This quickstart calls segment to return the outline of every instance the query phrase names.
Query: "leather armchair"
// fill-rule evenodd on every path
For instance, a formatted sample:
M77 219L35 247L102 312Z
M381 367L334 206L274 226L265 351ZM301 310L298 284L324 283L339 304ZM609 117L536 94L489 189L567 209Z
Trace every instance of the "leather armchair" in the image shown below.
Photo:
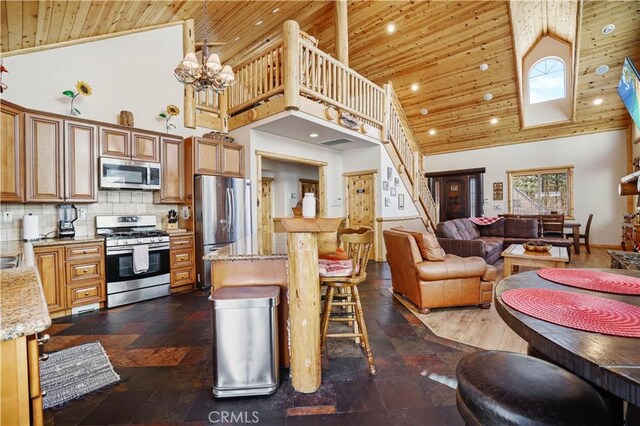
M385 230L383 235L387 252L387 260L390 267L394 292L402 294L419 308L422 313L428 313L433 308L458 306L475 305L488 309L491 305L493 294L493 285L496 278L496 269L479 257L470 257L462 258L451 254L447 254L444 261L427 261L423 259L414 237L409 233L396 230Z

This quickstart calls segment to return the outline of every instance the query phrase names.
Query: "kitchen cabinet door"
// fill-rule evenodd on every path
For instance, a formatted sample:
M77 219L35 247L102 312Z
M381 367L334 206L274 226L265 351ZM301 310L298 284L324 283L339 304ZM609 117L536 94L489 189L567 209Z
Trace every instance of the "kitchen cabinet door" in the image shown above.
M136 132L132 132L132 143L131 156L133 160L152 162L160 162L160 140L158 136L154 135Z
M194 142L195 147L194 150L194 174L213 175L220 175L220 146L222 144L218 141L203 139L195 139Z
M65 280L64 251L64 247L43 247L41 248L34 248L35 259L35 263L39 272L44 294L50 313L65 310Z
M160 203L180 204L184 203L184 151L182 139L176 139L162 138L161 145L161 160L162 168L161 189L154 194L154 203Z
M26 202L59 202L64 200L64 150L63 119L27 113L25 117L26 126L25 131L25 170Z
M126 130L101 126L100 129L100 155L105 157L120 158L126 159L130 158L131 152L130 139L131 141L131 133Z
M1 134L0 159L1 164L0 171L0 202L24 202L24 196L24 114L21 110L5 104L0 104L0 130Z
M243 145L223 143L221 146L221 160L220 164L221 166L220 171L222 175L233 177L243 177L244 173L244 149Z
M65 197L66 201L79 203L97 202L98 186L97 180L98 160L97 126L80 122L65 121L65 153L66 157L65 176Z

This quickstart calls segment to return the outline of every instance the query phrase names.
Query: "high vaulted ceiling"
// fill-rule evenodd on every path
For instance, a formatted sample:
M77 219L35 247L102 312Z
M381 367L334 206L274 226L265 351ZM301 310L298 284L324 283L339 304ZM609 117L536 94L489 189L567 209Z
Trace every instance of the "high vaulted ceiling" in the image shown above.
M446 152L626 128L630 118L615 91L625 55L640 66L640 1L584 1L577 23L562 17L562 8L544 6L559 0L513 0L513 5L506 1L349 1L349 42L350 66L377 84L392 81L424 153ZM1 2L1 52L6 52L195 18L197 40L203 40L204 28L202 1L8 1ZM516 58L532 41L514 37L511 25L530 25L535 32L537 23L511 22L510 7L540 12L540 19L551 19L564 25L564 29L551 27L553 33L578 29L576 44L578 56L576 119L572 122L521 130ZM319 47L329 53L334 54L334 4L330 1L208 1L209 40L226 43L215 49L225 61L236 65L281 38L283 22L288 19L299 21L301 29L320 39ZM601 77L593 72L600 65L609 65L610 71ZM611 35L603 35L602 28L611 22L617 27ZM386 25L392 21L397 29L392 35L386 31ZM603 103L597 106L592 103L595 98L603 98ZM482 100L485 93L494 95L491 101ZM420 85L415 93L409 88L414 82ZM490 66L484 73L479 68L484 62ZM428 116L420 115L421 108L428 108ZM494 126L488 122L493 116L499 120ZM429 135L429 129L435 129L436 135Z

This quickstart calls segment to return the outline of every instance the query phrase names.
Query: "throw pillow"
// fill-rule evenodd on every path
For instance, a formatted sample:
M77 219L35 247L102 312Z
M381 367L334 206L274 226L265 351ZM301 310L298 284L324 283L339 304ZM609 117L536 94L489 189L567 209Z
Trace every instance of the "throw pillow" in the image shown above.
M430 261L445 261L446 252L441 248L436 236L431 232L423 233L416 231L407 230L401 227L391 229L411 234L414 238L417 244L423 258Z
M320 277L347 277L352 275L353 269L353 262L350 260L330 260L320 259L318 264L319 272ZM358 272L356 269L356 273Z
M319 259L330 260L348 260L349 258L343 248L339 247L338 247L335 253L319 253Z

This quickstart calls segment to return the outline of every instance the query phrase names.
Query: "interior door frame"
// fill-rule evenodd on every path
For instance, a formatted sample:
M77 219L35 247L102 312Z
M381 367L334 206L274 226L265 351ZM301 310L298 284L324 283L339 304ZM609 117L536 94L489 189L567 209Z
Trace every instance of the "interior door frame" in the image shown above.
M257 202L257 218L260 219L262 216L262 207L260 202L262 199L262 162L263 158L297 164L301 164L313 166L318 168L318 178L319 184L317 198L318 198L319 212L319 217L325 217L327 209L326 190L327 162L319 161L301 157L296 157L265 151L255 150L256 162ZM257 228L258 235L262 235L262 230L261 219L257 221Z
M356 171L343 173L344 202L345 206L345 227L348 228L351 226L349 216L349 196L348 183L349 177L369 174L372 175L373 182L372 187L372 205L373 217L371 226L374 233L374 242L377 241L378 233L376 223L378 199L377 201L378 194L377 187L377 175L379 171L376 169L369 169L367 170ZM370 256L370 260L375 260L375 252L376 244L373 244Z
M273 186L274 178L268 177L262 177L260 184L261 189L260 190L260 200L263 200L262 184L266 181L271 183L271 191L272 189L270 202L271 204L271 222L270 226L268 230L261 230L264 231L268 231L270 230L272 234L274 229L273 216ZM262 215L258 217L258 221L260 222L260 226L262 226ZM263 213L262 208L261 208L259 213ZM258 203L261 205L262 207L262 203Z

